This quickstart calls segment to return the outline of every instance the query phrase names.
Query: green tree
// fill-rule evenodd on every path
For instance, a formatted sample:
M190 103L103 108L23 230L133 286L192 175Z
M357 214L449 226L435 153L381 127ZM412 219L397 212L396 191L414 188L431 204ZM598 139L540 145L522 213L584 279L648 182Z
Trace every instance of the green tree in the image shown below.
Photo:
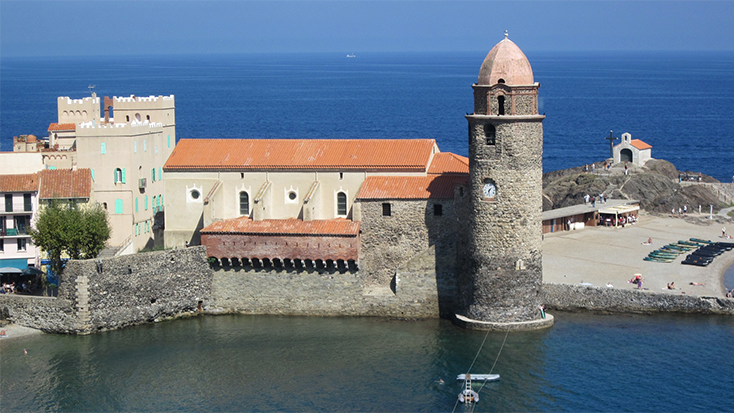
M35 227L29 231L34 244L47 252L54 273L60 274L63 268L62 259L65 255L72 259L84 259L95 258L104 247L106 242L110 237L110 228L106 211L98 204L85 207L79 207L72 203L66 205L54 200L49 205L41 209Z

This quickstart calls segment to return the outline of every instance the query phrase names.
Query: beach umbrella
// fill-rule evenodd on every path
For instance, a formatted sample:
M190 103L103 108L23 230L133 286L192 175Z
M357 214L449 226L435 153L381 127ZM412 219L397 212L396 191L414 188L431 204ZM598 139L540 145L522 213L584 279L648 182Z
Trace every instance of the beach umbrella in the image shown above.
M33 276L44 275L44 272L34 267L30 267L26 268L21 271L23 275Z
M12 267L3 267L1 268L0 269L0 274L22 274L22 272L20 269Z

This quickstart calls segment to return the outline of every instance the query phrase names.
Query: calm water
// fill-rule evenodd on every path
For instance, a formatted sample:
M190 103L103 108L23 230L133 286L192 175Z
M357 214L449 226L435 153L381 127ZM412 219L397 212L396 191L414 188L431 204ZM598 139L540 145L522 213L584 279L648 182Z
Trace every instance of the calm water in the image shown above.
M0 150L11 150L12 136L30 133L46 137L49 123L56 121L56 96L88 97L88 86L93 83L99 96L175 94L178 138L436 138L442 150L467 155L467 124L463 114L474 111L471 84L476 81L479 68L487 51L472 53L436 53L366 54L350 60L341 55L316 54L90 58L64 59L0 59ZM537 81L541 83L540 113L545 113L544 169L548 172L604 159L609 153L607 137L612 129L617 137L624 131L653 145L653 157L671 160L679 169L700 171L730 183L734 170L734 53L528 53Z
M463 330L444 320L408 322L363 318L313 318L258 316L216 316L162 323L83 337L67 336L44 336L0 342L0 386L4 411L373 411L452 411L461 385L454 376L468 369L486 334ZM727 317L655 316L609 316L557 313L557 325L545 331L509 334L494 369L502 380L476 388L482 398L475 411L734 411L731 398L734 387L734 319ZM491 370L506 334L490 333L472 371L481 374ZM468 411L461 404L456 411Z

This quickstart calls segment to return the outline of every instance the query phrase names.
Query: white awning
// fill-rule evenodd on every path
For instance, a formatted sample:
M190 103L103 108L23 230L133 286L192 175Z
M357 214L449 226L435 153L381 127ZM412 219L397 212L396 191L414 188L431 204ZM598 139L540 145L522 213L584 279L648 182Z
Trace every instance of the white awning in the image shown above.
M610 214L617 215L637 211L640 209L639 205L619 205L617 206L601 209L598 212L602 214Z

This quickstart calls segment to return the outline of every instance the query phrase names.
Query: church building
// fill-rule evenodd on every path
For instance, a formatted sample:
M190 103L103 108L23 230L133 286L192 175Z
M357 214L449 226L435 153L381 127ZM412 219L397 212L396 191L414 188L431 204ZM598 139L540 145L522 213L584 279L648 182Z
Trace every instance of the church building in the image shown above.
M628 163L639 167L643 166L650 159L652 159L651 152L652 146L638 139L632 139L630 133L623 133L621 137L621 142L613 147L614 162L615 164L624 163Z

